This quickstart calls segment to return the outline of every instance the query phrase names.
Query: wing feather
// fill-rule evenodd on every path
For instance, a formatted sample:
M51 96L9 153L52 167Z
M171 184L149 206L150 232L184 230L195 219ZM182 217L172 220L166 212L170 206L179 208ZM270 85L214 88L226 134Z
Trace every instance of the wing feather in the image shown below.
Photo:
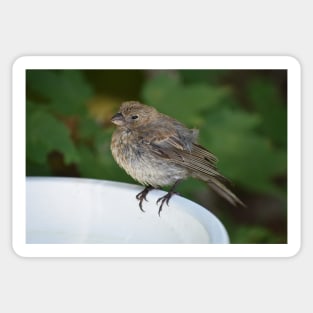
M196 140L197 132L193 132L192 130L188 130L190 133L185 132L183 136L174 131L165 132L160 132L156 131L146 137L145 143L150 145L152 152L172 163L177 164L189 170L191 176L203 180L216 192L234 205L240 205L245 206L237 196L224 185L224 183L229 183L229 180L219 173L216 167L217 158L214 154L195 142Z
M198 171L201 176L206 175L209 177L213 176L223 180L223 181L227 181L227 179L217 171L216 165L217 159L213 154L198 144L190 142L188 146L177 134L173 134L170 136L164 136L163 132L163 137L159 136L158 137L154 136L153 139L148 143L152 146L152 151L158 155L158 156L166 158L169 162L173 163L178 164L190 170L191 174L196 174Z

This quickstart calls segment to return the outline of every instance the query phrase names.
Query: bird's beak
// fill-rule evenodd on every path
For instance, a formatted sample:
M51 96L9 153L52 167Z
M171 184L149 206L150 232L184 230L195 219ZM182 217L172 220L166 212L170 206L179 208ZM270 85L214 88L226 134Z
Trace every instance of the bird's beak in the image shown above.
M119 112L117 113L111 118L111 122L116 125L123 125L125 122L124 116Z

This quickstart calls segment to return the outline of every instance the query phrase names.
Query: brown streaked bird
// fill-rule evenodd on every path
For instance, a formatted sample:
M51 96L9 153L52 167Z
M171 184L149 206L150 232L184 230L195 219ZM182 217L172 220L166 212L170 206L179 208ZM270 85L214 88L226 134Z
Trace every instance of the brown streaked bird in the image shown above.
M238 197L225 186L228 181L224 176L219 173L216 167L217 158L209 151L197 143L198 130L186 128L183 124L172 118L164 114L160 113L154 108L140 103L136 101L128 101L121 104L119 112L114 115L111 120L117 127L112 136L111 147L112 154L115 160L129 175L140 183L145 186L144 190L135 197L139 200L139 207L143 212L142 203L150 190L159 188L164 186L173 185L168 193L157 200L157 205L160 201L159 212L159 216L165 202L168 205L171 196L175 193L175 189L179 182L191 176L205 182L216 192L234 205L244 205Z

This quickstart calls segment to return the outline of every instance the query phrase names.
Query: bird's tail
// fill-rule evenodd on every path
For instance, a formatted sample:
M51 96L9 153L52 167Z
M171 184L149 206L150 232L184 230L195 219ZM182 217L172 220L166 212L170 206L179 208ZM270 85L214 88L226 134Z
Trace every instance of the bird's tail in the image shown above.
M212 189L219 195L233 205L236 206L240 205L241 206L246 207L246 205L228 188L225 184L230 182L223 176L212 176L204 175L198 172L193 174L193 176L206 182L210 187Z
M211 178L208 182L207 180L208 185L218 194L229 202L233 205L236 206L240 205L244 207L246 206L239 198L222 183L217 179L215 178Z

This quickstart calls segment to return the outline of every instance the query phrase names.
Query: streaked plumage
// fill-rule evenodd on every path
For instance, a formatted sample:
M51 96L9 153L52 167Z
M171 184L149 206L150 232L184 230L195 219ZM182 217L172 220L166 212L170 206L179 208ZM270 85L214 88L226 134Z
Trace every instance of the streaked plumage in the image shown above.
M129 101L122 104L118 113L113 116L111 120L117 127L112 137L111 148L113 156L116 161L129 175L142 184L147 186L144 191L137 195L141 210L143 200L146 200L146 195L151 189L169 185L176 184L190 176L201 180L209 184L211 188L234 205L243 204L225 185L227 179L219 173L216 167L217 158L213 154L203 147L197 144L198 130L186 128L183 124L172 118L159 112L154 108L140 103L136 101ZM167 203L174 192L173 187L167 195L159 199L160 203L159 214L165 201Z

